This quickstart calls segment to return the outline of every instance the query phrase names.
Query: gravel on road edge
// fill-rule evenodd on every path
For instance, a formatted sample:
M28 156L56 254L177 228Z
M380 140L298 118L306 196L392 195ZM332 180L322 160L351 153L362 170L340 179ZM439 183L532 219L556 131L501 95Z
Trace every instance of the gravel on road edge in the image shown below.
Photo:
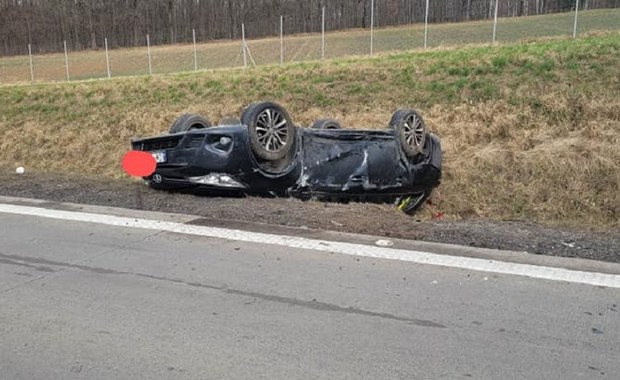
M0 169L0 195L135 209L196 215L218 220L230 220L300 227L444 243L486 248L519 251L552 256L573 257L620 263L620 229L614 228L604 231L577 230L545 226L525 221L498 221L483 219L472 219L456 221L438 220L421 220L407 216L389 205L354 203L344 204L281 198L274 199L253 197L239 198L209 197L152 190L139 181L131 180L114 180L53 173L26 173L20 175ZM428 218L429 210L421 210L421 219Z

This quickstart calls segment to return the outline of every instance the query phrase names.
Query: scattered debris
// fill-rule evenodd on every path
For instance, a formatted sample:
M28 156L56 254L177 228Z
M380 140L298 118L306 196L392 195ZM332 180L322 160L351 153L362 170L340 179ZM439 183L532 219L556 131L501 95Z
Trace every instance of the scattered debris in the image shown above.
M343 224L338 222L334 220L331 220L331 223L335 226L339 227L343 227Z
M381 239L382 240L378 240L374 243L378 246L385 247L391 246L394 244L393 242L389 240Z
M575 248L576 245L575 242L567 241L569 242L561 242L561 244L567 247L571 248Z

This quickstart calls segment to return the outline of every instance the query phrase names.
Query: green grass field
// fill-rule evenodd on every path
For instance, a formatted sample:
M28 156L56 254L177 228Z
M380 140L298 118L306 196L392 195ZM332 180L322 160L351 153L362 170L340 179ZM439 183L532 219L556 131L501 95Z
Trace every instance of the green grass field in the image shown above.
M497 42L508 43L535 38L572 35L574 12L547 15L498 19ZM474 44L490 44L492 37L492 21L477 21L475 22L429 25L428 46L432 48L460 46ZM240 41L223 41L197 45L197 58L199 70L230 68L243 66ZM378 53L423 48L424 24L417 24L409 26L375 30L374 51ZM185 72L194 70L193 45L166 45L152 47L152 69L155 74ZM326 58L369 54L370 39L369 30L351 30L326 34ZM107 77L105 50L74 52L69 54L69 70L71 79L78 80ZM149 74L146 46L139 48L110 50L110 66L112 76L128 76ZM284 46L285 62L293 62L321 59L321 36L316 34L306 35L286 36ZM620 9L603 9L579 12L578 33L585 33L601 30L620 30ZM54 54L38 55L34 54L33 61L35 82L66 81L66 74L64 54ZM0 57L0 84L21 83L30 82L31 76L28 55L13 57ZM248 41L251 53L258 66L280 63L280 42L278 37Z
M215 122L227 116L239 116L244 107L258 100L271 99L285 105L297 123L307 125L320 117L338 118L346 128L385 128L394 109L413 106L421 112L430 130L441 136L444 155L444 178L441 187L441 207L449 218L485 217L499 219L521 219L567 225L620 227L620 31L590 34L576 39L567 37L492 47L486 46L379 54L373 57L354 57L267 66L254 69L115 78L108 80L26 85L0 86L0 170L13 171L21 165L31 174L42 171L126 178L119 166L132 138L163 133L180 113L194 112L206 115Z

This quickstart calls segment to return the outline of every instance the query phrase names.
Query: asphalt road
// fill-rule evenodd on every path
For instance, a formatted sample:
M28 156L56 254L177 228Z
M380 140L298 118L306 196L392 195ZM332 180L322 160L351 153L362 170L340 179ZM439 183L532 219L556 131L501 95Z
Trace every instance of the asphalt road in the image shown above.
M620 378L620 289L601 287L363 257L157 231L0 213L0 379L460 379L569 379Z

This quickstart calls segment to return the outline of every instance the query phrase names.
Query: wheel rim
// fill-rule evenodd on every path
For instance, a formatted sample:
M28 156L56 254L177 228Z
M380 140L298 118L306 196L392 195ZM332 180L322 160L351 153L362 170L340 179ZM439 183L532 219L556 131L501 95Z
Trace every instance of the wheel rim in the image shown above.
M424 126L421 119L415 114L411 114L406 118L403 128L403 132L407 145L413 148L418 149L422 147L424 140Z
M269 152L276 152L282 150L287 144L288 136L289 132L286 118L281 113L276 110L268 108L258 115L256 126L256 132L258 141L263 148Z

